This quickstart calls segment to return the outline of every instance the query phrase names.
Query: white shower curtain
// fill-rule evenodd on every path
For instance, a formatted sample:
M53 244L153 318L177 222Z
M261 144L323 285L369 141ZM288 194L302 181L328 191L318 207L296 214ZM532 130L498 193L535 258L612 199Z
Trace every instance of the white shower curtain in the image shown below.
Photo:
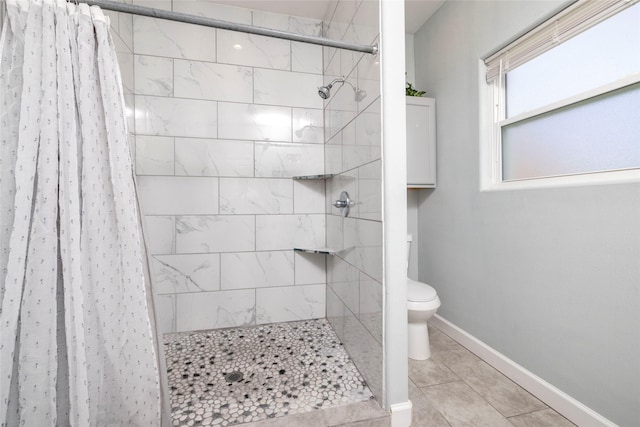
M4 426L160 426L159 373L147 303L140 232L119 70L106 18L97 7L68 4L63 0L7 0L0 49L0 424Z

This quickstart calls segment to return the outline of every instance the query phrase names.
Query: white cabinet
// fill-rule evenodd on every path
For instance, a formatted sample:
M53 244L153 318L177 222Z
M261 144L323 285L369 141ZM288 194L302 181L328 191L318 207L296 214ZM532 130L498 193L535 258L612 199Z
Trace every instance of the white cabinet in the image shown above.
M436 184L436 142L435 107L435 98L413 97L407 96L406 101L407 133L407 188L435 188Z

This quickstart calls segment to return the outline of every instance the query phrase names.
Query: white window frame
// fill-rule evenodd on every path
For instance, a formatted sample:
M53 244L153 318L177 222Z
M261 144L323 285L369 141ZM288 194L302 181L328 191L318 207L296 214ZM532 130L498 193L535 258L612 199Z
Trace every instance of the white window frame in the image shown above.
M509 54L515 50L518 59L516 66L543 54L557 44L553 43L540 47L545 31L549 32L552 27L557 31L557 22L564 17L580 14L593 3L588 0L580 0L499 51L480 62L480 85L486 87L486 92L481 93L480 101L486 106L490 106L490 112L480 117L481 123L486 119L490 125L483 125L480 154L481 190L505 190L618 183L640 182L640 168L598 172L589 172L566 175L503 181L502 170L502 128L506 126L586 100L640 82L640 72L619 80L506 119L506 100L505 75L509 71L504 69L503 62L509 63ZM574 25L566 39L590 28L618 11L635 4L639 0L610 0L611 10L587 24ZM527 44L536 44L536 49L525 49ZM493 78L488 79L488 72L491 68Z

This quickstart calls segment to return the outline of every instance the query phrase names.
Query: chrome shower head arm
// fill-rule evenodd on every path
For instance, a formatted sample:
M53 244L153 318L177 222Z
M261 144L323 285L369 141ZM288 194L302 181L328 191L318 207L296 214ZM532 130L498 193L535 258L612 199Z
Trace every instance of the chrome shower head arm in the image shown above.
M346 81L347 80L343 77L344 78L337 78L333 80L330 84L325 87L329 87L327 88L331 89L335 83L340 83L344 84Z

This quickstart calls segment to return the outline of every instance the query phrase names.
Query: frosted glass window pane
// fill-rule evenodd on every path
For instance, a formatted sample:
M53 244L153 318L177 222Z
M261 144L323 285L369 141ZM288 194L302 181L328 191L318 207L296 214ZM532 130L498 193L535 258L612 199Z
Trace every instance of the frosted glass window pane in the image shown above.
M503 180L514 180L633 168L640 168L640 83L572 105L568 107L502 127L502 148Z
M626 9L610 18L511 71L506 74L506 103L507 117L512 117L517 115L615 81L632 74L640 72L640 3Z

